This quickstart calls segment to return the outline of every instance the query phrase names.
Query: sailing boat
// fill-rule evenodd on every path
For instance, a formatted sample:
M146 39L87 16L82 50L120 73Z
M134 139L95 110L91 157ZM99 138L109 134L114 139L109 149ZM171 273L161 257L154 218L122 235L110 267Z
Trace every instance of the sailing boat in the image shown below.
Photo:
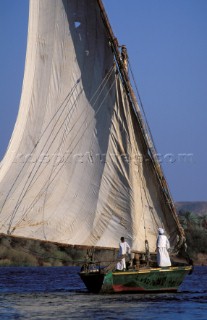
M138 291L142 286L144 290L175 290L192 267L187 265L164 270L150 266L148 257L155 252L157 228L163 226L175 252L180 252L185 242L185 235L177 217L175 209L147 127L134 94L127 71L127 55L125 46L121 50L112 30L101 0L30 0L29 22L26 61L22 92L19 111L12 137L0 167L0 213L1 221L0 232L13 236L43 240L96 250L117 249L120 236L125 236L139 261L144 254L146 264L144 269L132 270L125 274L109 271L86 269L79 274L92 292L94 283L100 282L99 289L95 284L95 291L110 291L119 286L119 291L124 290ZM144 278L143 284L134 286L134 280Z

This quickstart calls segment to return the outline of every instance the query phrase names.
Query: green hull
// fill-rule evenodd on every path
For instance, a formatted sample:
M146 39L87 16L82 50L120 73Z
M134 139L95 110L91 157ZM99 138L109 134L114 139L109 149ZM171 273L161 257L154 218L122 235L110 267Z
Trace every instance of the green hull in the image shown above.
M99 293L97 292L108 293L135 292L159 292L176 291L183 281L186 275L192 270L192 266L186 266L184 267L155 268L141 269L138 271L130 271L120 272L116 271L103 274L100 272L80 272L79 275L89 291L90 292Z

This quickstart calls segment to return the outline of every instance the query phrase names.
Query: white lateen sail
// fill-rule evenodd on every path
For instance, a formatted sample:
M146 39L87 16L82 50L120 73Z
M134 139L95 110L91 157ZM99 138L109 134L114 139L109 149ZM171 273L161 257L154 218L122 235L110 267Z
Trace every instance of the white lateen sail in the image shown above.
M84 245L117 248L120 236L126 237L134 250L145 251L145 240L148 240L151 253L155 250L158 227L164 227L172 245L176 245L178 239L182 240L183 234L174 210L161 169L153 155L149 140L146 136L138 107L134 100L132 88L128 81L126 67L119 56L116 42L99 0L30 0L29 22L26 61L20 108L11 140L4 158L1 163L0 176L0 232L14 235L75 245Z

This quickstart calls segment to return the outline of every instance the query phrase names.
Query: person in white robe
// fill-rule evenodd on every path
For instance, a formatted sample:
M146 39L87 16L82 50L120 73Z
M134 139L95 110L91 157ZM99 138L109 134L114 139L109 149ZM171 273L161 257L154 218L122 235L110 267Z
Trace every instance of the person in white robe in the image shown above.
M129 244L125 241L124 237L121 237L121 243L120 241L119 246L118 259L120 259L120 260L117 264L117 270L125 270L126 268L126 262L125 258L126 254L130 254L131 252L131 250Z
M168 251L170 247L170 244L165 234L164 235L164 230L163 228L159 228L158 231L159 234L157 240L157 262L159 267L167 267L171 266L171 263Z

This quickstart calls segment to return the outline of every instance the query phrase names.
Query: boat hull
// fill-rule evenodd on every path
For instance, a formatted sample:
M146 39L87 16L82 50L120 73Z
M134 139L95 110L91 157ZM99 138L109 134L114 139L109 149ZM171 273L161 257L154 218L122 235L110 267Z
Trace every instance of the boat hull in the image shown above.
M186 275L191 271L192 267L190 265L185 267L174 267L164 268L142 269L138 271L110 272L106 274L102 274L101 272L94 273L86 272L80 272L79 274L82 280L86 286L89 292L98 293L100 292L105 293L117 293L132 292L136 293L147 292L176 292L183 281Z

